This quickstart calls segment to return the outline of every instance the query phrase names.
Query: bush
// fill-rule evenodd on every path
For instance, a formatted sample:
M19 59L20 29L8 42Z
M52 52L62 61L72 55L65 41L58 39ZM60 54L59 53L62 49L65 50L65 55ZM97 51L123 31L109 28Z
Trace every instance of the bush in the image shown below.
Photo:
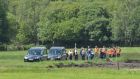
M8 45L7 48L8 51L12 51L23 50L27 50L32 47L36 45L32 44L26 45L20 45L10 44L12 45Z
M7 45L4 44L0 45L0 51L14 51L23 50L27 50L32 47L36 47L35 46L34 44L24 45L19 45L13 44ZM40 46L41 46L41 45L40 44Z
M30 48L36 46L34 44L30 44L28 45L23 45L24 50L28 50Z
M12 44L11 45L7 45L7 51L17 51L18 49L18 47L16 45Z
M5 44L1 44L3 45L0 45L0 51L6 51L7 47Z

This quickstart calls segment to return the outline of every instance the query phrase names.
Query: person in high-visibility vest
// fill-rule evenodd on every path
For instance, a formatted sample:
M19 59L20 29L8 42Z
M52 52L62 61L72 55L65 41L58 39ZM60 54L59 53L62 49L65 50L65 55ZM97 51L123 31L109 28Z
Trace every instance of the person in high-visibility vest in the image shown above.
M116 49L117 57L120 57L121 49L122 48L118 47Z
M107 51L108 56L111 57L112 57L111 49L110 47Z
M114 46L112 49L113 53L113 57L116 57L117 56L116 49Z
M96 46L95 45L94 52L96 57L98 57L99 53L99 48Z
M112 48L108 49L107 53L109 57L112 57L114 52L114 50L115 49Z

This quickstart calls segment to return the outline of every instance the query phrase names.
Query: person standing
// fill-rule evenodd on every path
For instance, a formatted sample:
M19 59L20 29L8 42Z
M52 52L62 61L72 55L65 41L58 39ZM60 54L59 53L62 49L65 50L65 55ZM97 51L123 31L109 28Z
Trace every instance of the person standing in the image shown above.
M100 58L102 59L106 58L106 53L107 51L104 45L102 49L101 47L100 54Z
M107 51L108 56L111 57L112 57L113 53L113 49L111 48L110 47Z
M120 57L121 49L122 48L118 47L116 49L117 57Z
M95 55L97 58L99 54L99 49L96 45L94 49Z
M80 55L82 59L82 56L83 46L80 50Z
M86 53L84 48L82 48L80 52L80 53L82 60L85 60L85 53Z
M91 61L93 59L95 54L94 51L95 50L90 50L91 52Z
M72 60L73 51L72 53L71 48L68 53L69 57L69 60Z
M106 57L107 50L104 45L102 50L103 54L103 58L107 58Z
M115 47L112 48L113 54L112 58L113 57L116 57L117 56L116 49Z
M92 56L91 53L92 53L90 48L88 48L87 53L87 60L91 60Z
M77 48L75 48L74 51L74 56L75 60L78 60L78 55Z

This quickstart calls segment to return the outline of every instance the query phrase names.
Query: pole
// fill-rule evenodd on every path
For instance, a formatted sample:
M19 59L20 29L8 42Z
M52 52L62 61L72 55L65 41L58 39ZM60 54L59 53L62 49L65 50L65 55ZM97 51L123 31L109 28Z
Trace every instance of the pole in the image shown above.
M76 45L77 45L75 42L75 48L76 50Z
M116 54L116 61L117 69L120 70L119 64L117 56L117 51Z

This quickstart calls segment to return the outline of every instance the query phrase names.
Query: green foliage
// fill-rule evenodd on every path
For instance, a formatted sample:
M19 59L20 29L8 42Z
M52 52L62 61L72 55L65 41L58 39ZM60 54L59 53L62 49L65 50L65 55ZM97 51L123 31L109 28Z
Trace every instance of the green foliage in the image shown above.
M0 38L1 36L0 42L5 43L14 43L29 44L33 44L31 43L37 44L39 43L44 44L49 41L49 42L58 41L70 41L72 40L73 42L80 41L104 42L108 41L119 42L121 41L126 43L127 44L131 45L139 41L140 33L139 34L140 28L140 22L139 24L140 19L139 15L140 11L140 1L138 0L114 0L62 0L0 0L1 1L0 6Z
M6 15L7 6L6 1L8 0L0 0L0 43L5 43L9 41L9 28L7 18L6 19L7 13Z
M17 12L18 17L20 17L20 19L18 20L20 24L19 31L17 35L17 39L22 43L29 43L27 42L33 43L37 43L38 41L38 30L39 28L38 23L40 19L39 20L40 16L40 12L44 9L43 8L47 6L46 3L49 1L45 0L37 0L39 1L33 0L28 1L30 0L22 0L18 3L20 4L24 4L25 5L20 5L18 6L19 10L18 14Z
M133 45L131 44L135 41L138 41L139 40L139 36L140 32L139 34L138 31L140 27L139 25L140 25L138 21L139 21L139 11L140 9L137 9L140 7L139 3L140 5L140 1L138 0L125 0L121 1L118 1L119 8L118 6L118 8L114 14L114 17L112 23L113 23L112 28L113 26L113 31L115 40L125 41L126 45L127 44Z
M109 22L110 15L108 11L107 13L107 10L101 7L100 6L100 5L97 6L93 5L97 3L91 3L84 1L87 3L82 3L74 2L70 3L64 2L57 2L51 3L44 14L45 14L46 12L47 16L42 17L43 23L46 23L42 25L44 28L42 28L42 30L47 32L46 33L45 35L48 35L46 36L47 38L45 39L51 41L56 40L85 40L87 38L87 41L94 38L97 41L102 41L102 40L106 41L110 38L111 34L108 34L111 32L109 24L110 20ZM100 35L98 36L95 31L100 32ZM57 6L57 8L52 8L55 6ZM46 18L44 20L44 17L48 17ZM42 36L41 38L45 37L45 36ZM89 27L91 27L91 28L87 29ZM41 32L41 33L45 33L45 32ZM49 22L44 22L47 21ZM93 28L95 29L90 29ZM44 30L43 29L47 29L45 30ZM87 32L89 33L84 33ZM93 25L92 27L91 26L92 25ZM84 38L85 36L86 38ZM95 24L92 24L93 23ZM93 32L95 33L92 33Z

